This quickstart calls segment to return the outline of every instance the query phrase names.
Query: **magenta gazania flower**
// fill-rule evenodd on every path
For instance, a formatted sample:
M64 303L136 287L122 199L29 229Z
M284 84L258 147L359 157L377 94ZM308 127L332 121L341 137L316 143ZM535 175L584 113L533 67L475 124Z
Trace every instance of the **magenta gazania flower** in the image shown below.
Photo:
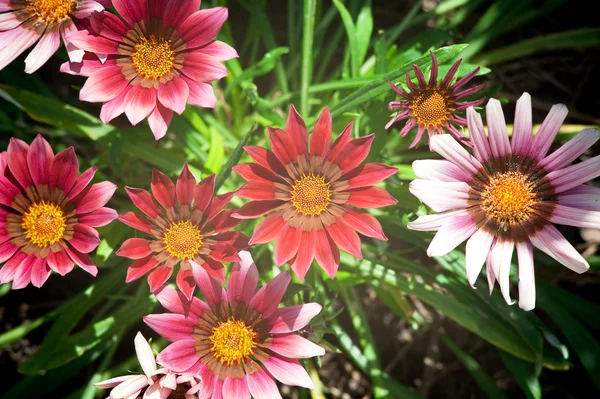
M235 263L230 275L227 290L210 277L206 270L198 269L199 286L203 293L207 303L195 298L188 302L182 294L165 287L156 296L160 303L172 313L153 314L144 317L144 322L166 339L173 342L158 355L157 362L173 371L199 375L202 382L199 398L226 398L247 399L251 397L275 399L281 397L274 380L278 380L285 384L313 388L313 384L308 374L297 359L325 355L325 349L295 333L307 325L321 310L321 305L314 303L277 308L291 280L289 273L282 272L257 291L258 271L248 251L240 251L241 262Z
M60 68L64 72L89 77L80 93L80 100L105 103L102 108L100 117L105 124L124 112L134 126L147 117L156 140L165 135L174 111L181 115L187 103L203 107L213 108L217 102L210 82L225 77L228 73L222 62L238 56L235 50L228 45L214 39L227 18L227 9L222 7L200 10L200 0L113 0L114 6L122 19L106 11L92 14L90 32L80 31L67 36L71 43L92 54L86 55L81 64L67 63Z
M100 243L98 232L93 228L106 225L117 217L117 212L104 206L116 191L116 185L107 181L87 187L97 170L94 166L80 175L78 161L72 146L54 155L49 143L39 134L30 146L18 139L11 138L6 155L6 166L0 177L0 263L5 263L0 272L0 284L12 281L12 289L25 288L30 282L37 287L42 287L52 271L64 276L72 270L75 263L94 276L98 273L93 261L87 254L95 249Z
M317 122L309 142L306 124L291 105L285 129L268 128L272 152L262 147L248 146L244 149L257 163L238 164L233 169L247 181L236 193L240 197L253 200L236 211L233 216L241 219L256 218L270 212L274 212L258 224L249 244L265 243L275 239L275 260L278 266L289 260L294 271L303 280L314 258L333 279L339 265L339 248L361 259L361 241L357 233L382 240L387 240L377 219L365 212L358 211L351 207L376 208L395 204L396 200L385 190L374 185L396 173L397 168L378 163L361 164L367 156L374 138L373 134L351 140L352 123L350 123L332 144L332 122L329 110L325 108Z
M464 144L471 145L454 124L467 126L467 120L457 114L471 106L477 106L483 103L485 98L460 103L459 100L480 90L485 84L480 84L464 90L458 91L466 84L479 72L479 68L477 68L451 85L452 80L458 69L462 60L460 59L452 66L442 81L438 83L438 68L436 56L431 52L432 62L429 82L425 81L424 75L417 65L412 65L419 84L417 87L410 79L410 72L406 72L406 85L410 91L406 92L390 81L389 83L393 91L405 99L401 101L394 101L389 103L389 110L400 109L399 113L392 118L384 128L389 129L395 122L409 118L400 132L400 136L405 137L413 127L417 126L416 137L408 148L412 148L420 142L426 130L430 139L433 135L448 132L454 135Z
M137 357L144 374L136 374L117 377L93 384L96 388L107 389L112 388L108 399L123 399L143 397L148 398L165 399L171 397L175 398L198 399L196 393L200 388L200 379L192 375L184 374L174 373L167 369L163 368L157 368L155 357L151 347L142 334L138 332L134 340Z
M533 245L575 272L584 273L590 266L557 229L552 223L589 228L600 228L600 189L584 184L600 175L600 156L569 165L600 138L596 129L586 129L548 156L548 151L567 113L565 105L554 105L536 135L532 137L531 98L526 92L517 102L514 127L510 144L502 111L499 101L491 99L486 108L489 139L484 129L480 115L471 108L467 110L468 124L474 147L472 156L449 135L431 137L431 148L447 160L417 160L412 165L418 179L410 183L410 191L439 214L423 216L408 224L413 230L438 231L427 250L429 256L443 256L466 239L466 271L470 285L474 284L487 259L487 276L491 292L497 279L506 303L512 304L509 291L509 275L513 251L516 246L519 268L519 306L527 311L535 307L535 293Z
M66 47L70 60L74 62L81 62L84 52L69 42L66 36L70 33L78 30L75 21L88 18L95 11L100 11L111 4L110 0L0 0L0 54L0 71L40 39L38 43L25 60L25 72L32 73L39 69L57 50L61 41L61 35Z
M197 282L195 270L205 268L211 276L221 282L225 282L225 269L221 262L238 261L238 251L248 247L248 238L242 233L231 231L240 221L231 217L232 209L223 209L233 197L233 192L214 196L215 174L211 175L197 184L186 163L175 184L165 175L154 168L151 185L152 195L147 191L137 188L126 187L127 192L134 205L144 213L146 218L130 211L120 215L119 220L131 227L148 234L151 238L132 238L125 241L117 252L117 255L136 260L128 269L126 283L138 279L153 269L148 278L150 289L153 293L169 279L175 266L181 264L176 279L178 287L190 299Z

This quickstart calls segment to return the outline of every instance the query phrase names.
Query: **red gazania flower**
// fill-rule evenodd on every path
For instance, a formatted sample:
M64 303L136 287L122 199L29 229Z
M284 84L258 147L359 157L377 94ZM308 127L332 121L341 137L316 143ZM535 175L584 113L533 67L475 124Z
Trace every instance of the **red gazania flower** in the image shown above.
M100 11L111 5L109 0L0 0L0 71L40 39L38 43L25 60L25 72L32 73L39 69L58 49L62 37L71 61L80 62L85 52L77 48L66 39L67 34L78 30L75 21L86 19L95 11Z
M227 76L228 72L222 62L237 57L236 51L228 45L214 39L227 18L227 9L222 7L200 10L200 0L114 0L113 4L122 19L106 11L92 14L90 32L82 31L69 35L68 39L77 46L92 54L86 56L81 64L63 64L61 71L89 77L80 93L80 100L104 103L100 116L103 122L107 123L124 112L134 126L147 117L156 140L165 135L174 111L181 115L187 103L203 107L213 108L217 102L210 82Z
M12 281L12 289L25 288L30 282L37 287L42 287L52 271L64 276L71 271L75 263L94 276L98 273L95 264L87 254L95 249L100 243L98 232L93 228L106 225L117 217L117 212L104 206L116 191L116 185L107 181L87 187L97 170L94 166L80 175L78 160L72 147L54 155L49 143L39 134L30 146L18 139L11 138L6 155L6 167L1 166L4 162L0 161L0 169L5 169L0 176L0 263L5 263L0 272L0 284Z
M119 216L119 220L131 227L148 234L151 238L133 238L126 240L118 251L117 255L137 260L129 267L126 282L136 280L155 268L147 277L152 293L161 287L170 277L175 266L181 264L176 279L178 287L190 299L197 282L196 271L203 268L214 278L221 282L225 282L225 270L222 262L239 261L237 252L248 247L248 239L244 234L230 230L239 224L239 220L231 217L232 209L223 210L233 196L233 192L214 196L215 174L211 175L197 184L186 163L175 184L164 174L154 168L151 185L152 195L147 191L137 188L126 187L127 192L134 205L145 214L145 218L133 212L127 212Z
M333 279L339 265L339 247L358 258L362 258L359 238L357 231L364 235L382 240L387 240L378 221L367 213L355 210L351 207L374 208L396 204L396 200L383 189L373 185L396 173L396 168L377 163L360 165L368 155L374 134L351 140L352 123L348 125L332 145L332 122L329 110L325 108L317 122L310 140L310 150L306 125L293 106L291 106L285 130L268 128L270 140L273 152L261 147L249 146L244 149L257 163L238 164L233 169L247 181L236 193L240 197L253 200L232 215L238 218L256 218L270 212L274 212L258 224L249 244L265 243L275 239L275 260L278 266L289 260L293 270L303 279L314 259Z
M402 110L389 121L385 128L389 129L394 123L403 119L409 119L400 132L400 136L405 137L413 127L417 126L417 135L409 147L412 148L420 142L425 131L430 137L436 133L440 134L446 131L454 135L465 144L472 146L468 140L457 129L453 124L468 126L465 118L458 115L459 111L465 110L471 106L477 106L483 103L485 98L464 102L457 101L478 91L485 85L483 83L467 89L458 91L464 86L479 72L479 67L450 85L452 80L458 69L462 60L458 60L450 69L442 81L438 83L438 68L436 56L431 52L432 61L431 72L429 82L425 81L424 75L417 65L413 65L413 69L418 81L419 86L414 85L410 78L410 72L406 72L406 84L410 92L406 92L391 82L389 82L394 92L401 96L405 100L389 102L390 111L397 109Z
M205 296L207 304L196 298L189 301L172 289L166 288L156 295L160 303L172 313L153 314L144 317L144 322L166 339L173 342L158 355L157 362L175 372L182 372L198 375L203 383L198 394L199 398L234 398L238 399L263 398L274 399L281 398L275 379L285 384L313 388L313 384L308 374L297 359L325 355L325 350L311 341L295 333L306 326L321 310L321 305L314 303L277 308L291 279L287 272L283 272L255 292L258 276L257 268L248 252L240 252L241 262L235 264L229 278L227 291L200 268L198 272L199 285Z

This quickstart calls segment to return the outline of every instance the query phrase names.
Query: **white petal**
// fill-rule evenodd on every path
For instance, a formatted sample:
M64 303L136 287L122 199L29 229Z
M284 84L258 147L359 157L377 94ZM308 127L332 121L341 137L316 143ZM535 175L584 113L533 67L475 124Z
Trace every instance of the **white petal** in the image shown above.
M483 229L479 229L467 240L465 255L466 271L469 282L473 288L476 280L481 271L482 267L488 256L494 239L493 235Z
M462 182L443 182L437 181L416 179L411 182L409 186L410 192L432 209L437 212L466 208L469 195L470 186L466 183Z
M519 281L518 285L519 295L519 307L527 312L535 308L536 291L534 271L533 248L530 242L517 242L516 247L518 259L518 269Z
M495 157L501 157L510 154L511 150L508 138L508 134L506 128L506 124L503 112L499 101L495 99L490 99L486 107L486 115L490 145L492 153Z
M144 372L150 381L153 374L156 370L156 361L152 350L149 344L140 332L138 332L134 340L136 353L140 364Z
M459 217L455 217L444 224L436 234L430 244L427 250L428 256L441 256L445 255L455 248L473 234L477 229L476 225L470 215Z
M568 268L578 273L583 273L589 269L589 264L552 224L548 224L534 235L530 237L531 243L538 248Z

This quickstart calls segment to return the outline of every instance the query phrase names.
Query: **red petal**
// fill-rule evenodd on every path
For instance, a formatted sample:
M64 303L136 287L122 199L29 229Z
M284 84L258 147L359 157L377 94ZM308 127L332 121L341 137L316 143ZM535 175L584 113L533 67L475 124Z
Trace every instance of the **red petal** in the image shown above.
M240 219L234 218L231 216L234 211L233 209L227 209L220 213L209 221L210 226L212 226L213 231L217 233L225 232L230 230L237 226L241 221Z
M308 133L306 125L303 119L298 113L293 105L290 105L287 121L286 122L285 131L290 138L291 136L291 141L295 150L293 160L297 159L297 156L303 154L308 154Z
M163 208L167 209L172 207L175 203L176 197L176 191L175 186L169 177L168 177L157 169L153 169L152 176L151 187L152 193L155 199L161 204Z
M196 186L194 190L194 206L198 209L205 213L206 208L208 207L214 195L215 179L216 178L215 174L211 174L211 175L205 178L200 182Z
M124 242L116 253L118 256L125 257L132 259L140 259L145 257L149 255L153 252L150 246L151 241L146 239L140 238L130 238Z
M226 193L215 196L212 200L210 206L207 210L209 220L214 218L225 206L229 204L235 193L231 192L230 193Z
M196 181L194 177L191 173L188 166L187 161L183 167L182 171L177 180L176 191L178 205L191 205L194 195L194 189L196 186Z
M28 168L27 161L27 154L30 147L24 141L15 138L11 138L7 150L7 164L12 174L20 185L24 188L33 184Z
M156 290L164 285L171 275L174 269L170 267L161 266L156 269L149 274L148 279L148 283L150 287L150 292L155 292Z
M146 274L151 270L157 266L159 262L151 255L140 259L135 260L128 268L125 282L128 283L138 279Z
M303 231L301 240L300 244L295 260L292 265L292 268L303 282L305 276L311 265L315 255L316 233L313 229L312 231Z
M253 200L267 200L275 198L275 187L272 183L258 182L247 182L241 187L236 191L236 195L242 198Z
M78 215L85 214L96 210L104 206L110 199L116 190L117 186L113 183L106 181L105 182L97 183L86 189L79 195L75 198L73 200Z
M291 280L290 274L286 272L282 272L268 282L265 286L261 287L251 300L249 306L262 314L263 319L269 318L278 307Z
M375 185L379 183L397 172L398 169L381 163L370 163L360 166L351 171L347 174L343 176L340 180L348 180L349 186L348 188L356 188Z
M315 125L311 138L310 147L310 151L312 155L317 155L324 157L330 149L332 136L332 118L329 110L326 106L320 115Z
M39 134L34 140L27 155L27 160L29 168L33 181L36 185L49 183L49 175L50 165L54 157L52 149L47 141Z
M227 301L226 291L223 288L215 279L211 278L207 270L193 261L191 261L193 277L197 285L203 293L208 305L212 307L221 302Z
M151 230L154 226L144 218L140 217L140 216L133 212L129 211L119 216L119 220L123 223L135 229L151 234Z
M281 265L296 255L299 247L302 234L302 228L294 228L287 224L285 225L276 239L274 254L276 264L279 266Z
M282 217L280 213L275 213L268 216L259 223L255 229L252 237L249 243L250 245L259 244L263 244L271 241L279 234L281 230L286 224Z
M90 274L95 277L98 271L96 266L89 255L80 252L76 249L71 247L65 249L70 258L79 266L84 270Z
M330 151L327 155L327 159L332 160L340 153L347 143L351 140L351 136L354 122L352 120L349 124L336 139L331 147Z
M161 212L160 208L153 199L151 195L148 191L142 189L129 187L126 186L125 189L128 195L136 207L142 211L146 215L151 219L154 220Z
M115 210L110 208L102 207L84 216L79 218L79 222L87 225L93 227L101 227L106 225L110 223L114 220L118 218L118 214Z
M347 208L345 214L341 217L349 226L366 236L376 238L382 240L387 241L387 237L385 236L380 223L376 218L367 213L353 210L354 209Z
M285 203L284 201L274 200L268 200L266 201L254 201L246 204L232 214L233 217L241 219L250 219L258 217L276 209L278 207Z
M285 168L274 153L262 147L254 146L245 146L244 148L249 155L255 162L264 167L278 174L285 172Z
M268 134L270 141L271 147L274 153L281 163L285 165L291 162L296 160L295 145L289 136L283 130L275 128L267 127Z
M328 274L332 278L334 278L339 266L340 258L339 250L336 244L325 230L316 230L316 235L317 233L315 256L317 262Z
M250 181L266 183L271 183L280 180L278 176L270 170L258 164L254 163L244 163L242 164L235 165L232 169L245 179L246 181Z
M196 284L193 278L191 270L185 270L182 268L180 268L177 274L176 278L176 282L179 289L186 297L189 300L191 300L193 296L193 292L195 288Z
M344 250L359 259L362 259L361 246L360 238L355 230L339 219L334 224L324 226L327 231L338 247Z
M361 208L377 208L396 204L397 202L388 192L381 188L377 187L369 187L363 188L349 190L350 196L345 205L355 206Z
M66 193L70 190L75 183L79 170L78 160L73 147L70 147L57 153L50 165L49 178L50 187L58 187Z
M59 274L63 276L67 274L72 271L74 267L74 263L72 259L67 255L66 251L62 250L55 253L50 251L47 257L48 266L51 268L50 269Z
M68 241L74 248L83 253L88 253L94 250L100 243L98 232L93 228L83 224L79 223L74 225L74 234L72 239Z
M69 199L73 200L75 198L85 189L93 178L97 170L97 167L91 167L78 176L75 183L71 189L68 194Z
M365 160L368 155L370 148L375 136L373 133L369 135L352 140L345 145L338 155L334 158L330 158L332 162L338 164L342 169L343 173L346 173L357 167L361 163Z

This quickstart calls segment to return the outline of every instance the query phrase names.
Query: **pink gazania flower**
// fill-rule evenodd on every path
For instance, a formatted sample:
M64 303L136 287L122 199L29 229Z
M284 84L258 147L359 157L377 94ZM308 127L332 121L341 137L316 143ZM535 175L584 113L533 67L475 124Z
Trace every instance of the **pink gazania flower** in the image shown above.
M313 384L307 372L296 359L324 355L325 349L295 333L307 325L321 310L321 305L314 303L277 308L291 279L287 272L282 272L257 291L258 271L249 253L240 251L241 262L235 264L229 278L227 291L203 270L198 268L199 285L208 303L195 298L188 302L182 294L165 287L156 296L160 303L172 313L155 314L144 316L144 321L159 334L172 343L158 355L157 362L171 370L199 375L203 385L198 394L199 398L250 399L251 395L257 399L272 399L281 398L274 379L286 384L313 389Z
M483 83L467 89L458 91L464 86L478 73L480 68L477 68L451 85L452 80L458 69L462 60L460 59L452 66L442 81L438 83L438 68L436 56L431 52L432 62L429 82L425 81L424 75L417 65L413 65L413 70L420 86L414 85L410 78L410 72L406 72L406 85L410 91L406 92L390 81L389 84L394 92L403 97L403 101L394 101L389 103L389 110L399 109L401 111L391 119L384 128L388 129L395 123L404 119L409 119L400 132L400 136L405 137L413 127L417 126L417 134L409 148L415 147L421 140L426 130L430 138L435 134L441 134L446 131L454 135L464 144L471 146L469 142L457 128L454 124L467 126L467 120L457 113L472 106L477 106L483 103L485 98L464 102L458 102L462 98L468 96L480 90L484 85Z
M81 64L67 63L60 68L64 72L89 77L80 93L80 100L105 103L102 108L100 117L105 124L124 112L134 126L147 117L156 140L165 135L174 111L181 115L187 103L202 107L214 108L216 99L210 82L229 75L222 62L238 56L234 49L221 41L214 40L228 14L227 9L222 7L200 10L200 0L114 0L113 4L122 19L106 11L92 14L90 32L80 31L67 36L71 43L92 54L86 56Z
M126 187L127 192L134 205L142 211L146 218L130 211L120 215L119 220L131 227L148 234L151 238L132 238L125 241L117 252L117 255L136 260L128 269L126 283L140 278L154 268L147 278L152 293L161 287L171 276L176 265L180 265L176 280L178 287L187 297L191 299L197 280L196 269L204 269L214 278L221 282L225 282L225 270L222 262L239 261L238 251L248 247L248 238L242 233L231 231L240 221L231 217L232 209L223 209L230 201L234 194L230 193L214 196L215 174L211 175L197 184L186 163L175 184L165 175L154 168L151 185L152 195L147 191L137 188Z
M49 143L39 134L30 146L18 139L11 138L5 158L6 166L0 160L0 169L5 169L0 176L0 264L5 263L0 272L0 284L12 281L12 289L25 288L30 282L37 287L41 287L53 271L63 276L72 271L75 263L93 276L97 275L97 267L87 254L95 249L100 243L98 232L93 228L106 225L117 217L117 212L104 206L116 191L116 185L107 181L88 186L98 168L92 167L80 175L78 161L72 146L54 155Z
M467 110L468 124L474 147L472 156L449 135L431 137L431 148L447 160L417 160L412 165L418 179L410 183L410 191L438 214L423 216L408 224L413 230L438 231L427 250L428 256L443 256L467 239L466 250L466 271L469 283L473 285L487 259L487 276L491 293L497 279L506 303L512 303L509 291L509 275L513 251L516 246L519 268L519 306L527 311L535 307L535 293L533 245L578 274L588 270L589 265L552 223L589 228L600 228L600 189L584 184L600 175L600 156L569 165L599 139L596 129L586 129L548 156L548 151L567 113L565 105L554 105L536 135L532 137L531 98L526 92L517 103L512 139L510 144L500 103L492 98L486 108L489 139L484 129L480 115L471 108Z
M397 173L397 168L378 163L361 164L367 156L374 138L373 134L355 139L351 139L353 123L349 124L332 145L332 121L328 108L321 113L309 142L306 124L291 105L285 129L268 128L272 152L262 147L248 146L244 149L257 163L238 164L233 169L247 181L236 193L240 197L253 200L236 211L233 216L241 219L256 218L270 212L274 212L258 224L249 244L265 243L275 239L275 261L278 266L290 260L291 267L303 280L314 258L333 279L339 266L339 247L361 260L361 241L357 233L382 240L387 240L377 219L365 212L357 211L351 207L374 208L396 204L396 200L384 189L372 186Z
M108 399L150 398L165 399L170 397L174 398L197 399L196 393L200 388L201 381L193 375L174 373L167 369L163 368L158 369L156 363L155 357L151 347L142 334L138 332L134 340L137 357L144 374L129 375L117 377L94 384L95 388L106 389L112 388Z
M111 0L0 0L0 71L9 64L37 41L38 43L25 60L25 73L32 73L38 70L57 50L61 41L61 35L66 47L70 60L74 62L80 62L85 52L79 49L67 40L66 36L70 33L78 30L75 21L86 19L95 11L100 11L111 4Z

